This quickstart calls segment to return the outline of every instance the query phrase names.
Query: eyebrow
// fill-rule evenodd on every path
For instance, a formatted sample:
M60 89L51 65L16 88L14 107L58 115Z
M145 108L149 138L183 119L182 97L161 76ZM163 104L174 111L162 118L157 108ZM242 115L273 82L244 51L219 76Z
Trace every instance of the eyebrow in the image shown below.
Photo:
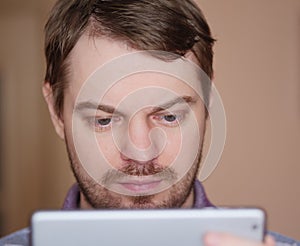
M86 102L81 102L76 105L75 109L76 111L80 111L88 109L94 110L98 110L111 114L118 114L122 115L122 113L115 109L115 107L108 105L102 104L98 104L94 102L88 101L84 101ZM170 101L155 107L151 110L151 113L155 113L169 108L177 104L187 103L188 104L192 104L196 102L196 99L190 96L181 96L183 97L178 97Z
M181 104L185 103L190 104L194 104L196 101L196 99L190 96L181 96L183 97L178 97L172 100L161 105L157 106L153 108L152 113L154 113L165 110L172 107L173 106L177 104Z
M118 112L114 107L109 105L99 104L89 101L85 101L87 102L82 102L77 104L75 108L76 111L80 111L88 109L95 110L100 110L104 112L112 114L114 113L118 113Z

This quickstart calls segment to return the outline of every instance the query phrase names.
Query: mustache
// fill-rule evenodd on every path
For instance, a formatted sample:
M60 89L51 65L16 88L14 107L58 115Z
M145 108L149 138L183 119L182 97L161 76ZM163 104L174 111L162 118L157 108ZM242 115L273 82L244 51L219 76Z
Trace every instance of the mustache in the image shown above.
M112 169L107 171L102 177L100 181L101 185L109 185L114 183L118 181L118 180L127 179L129 175L130 176L141 177L146 177L151 175L155 175L156 178L158 178L162 179L166 181L171 181L177 179L178 176L174 168L168 167L164 167L153 161L151 161L144 163L140 163L135 161L131 161L129 162L128 162L119 169Z

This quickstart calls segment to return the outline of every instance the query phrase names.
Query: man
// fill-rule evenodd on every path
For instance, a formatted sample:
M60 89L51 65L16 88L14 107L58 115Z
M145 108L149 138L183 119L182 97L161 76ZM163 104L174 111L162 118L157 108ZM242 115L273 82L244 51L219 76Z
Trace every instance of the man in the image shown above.
M211 36L210 29L198 7L190 0L59 0L53 9L46 25L45 48L47 67L43 92L57 134L65 141L72 169L77 181L67 195L63 209L147 208L201 208L213 206L208 200L200 183L196 179L200 163L206 117L209 113L209 93L214 94L209 80L212 76L213 48L214 40ZM204 245L254 245L275 245L274 239L268 235L263 243L259 244L227 235L212 233L203 238ZM7 244L29 245L29 230L25 229L0 240L0 245ZM278 245L297 245L297 242L270 232ZM199 71L198 77L193 73Z

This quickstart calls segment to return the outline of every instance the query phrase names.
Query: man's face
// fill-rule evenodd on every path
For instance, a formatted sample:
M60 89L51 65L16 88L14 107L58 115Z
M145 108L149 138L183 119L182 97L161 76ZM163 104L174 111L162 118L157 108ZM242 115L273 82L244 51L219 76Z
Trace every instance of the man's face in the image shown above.
M63 114L60 125L64 134L71 165L82 192L81 206L86 208L90 205L95 208L145 208L168 207L191 207L193 202L193 184L199 165L205 124L205 113L204 106L200 97L192 88L179 79L159 72L143 72L130 75L120 79L105 89L101 84L101 76L95 79L100 83L92 91L97 100L92 102L88 96L79 97L94 71L103 65L123 55L135 52L123 43L103 38L90 38L84 35L80 39L71 53L69 60L70 66L68 79L69 83L65 91ZM198 149L195 158L189 158L193 153L188 151L194 148ZM187 157L182 159L180 166L175 164L179 155ZM92 147L93 143L92 139L96 140L95 148ZM101 162L97 157L101 156Z

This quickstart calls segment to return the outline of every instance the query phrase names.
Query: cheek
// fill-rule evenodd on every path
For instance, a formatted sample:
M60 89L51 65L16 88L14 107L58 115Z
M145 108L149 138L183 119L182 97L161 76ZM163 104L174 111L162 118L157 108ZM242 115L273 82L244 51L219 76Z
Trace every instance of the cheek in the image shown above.
M178 128L172 128L174 129L169 129L165 131L166 137L166 143L165 147L158 158L159 163L164 166L170 166L176 159L178 155L179 155L182 148L182 137L181 130Z
M165 131L167 138L167 144L163 152L160 157L160 163L165 166L170 166L174 164L173 168L183 168L182 170L183 174L197 159L201 150L201 149L205 127L205 118L203 112L195 112L193 118L190 118L185 121L181 128L169 129Z
M97 136L97 140L100 153L112 167L116 168L120 166L120 160L121 160L120 156L120 152L117 147L111 135L109 134L105 134Z

